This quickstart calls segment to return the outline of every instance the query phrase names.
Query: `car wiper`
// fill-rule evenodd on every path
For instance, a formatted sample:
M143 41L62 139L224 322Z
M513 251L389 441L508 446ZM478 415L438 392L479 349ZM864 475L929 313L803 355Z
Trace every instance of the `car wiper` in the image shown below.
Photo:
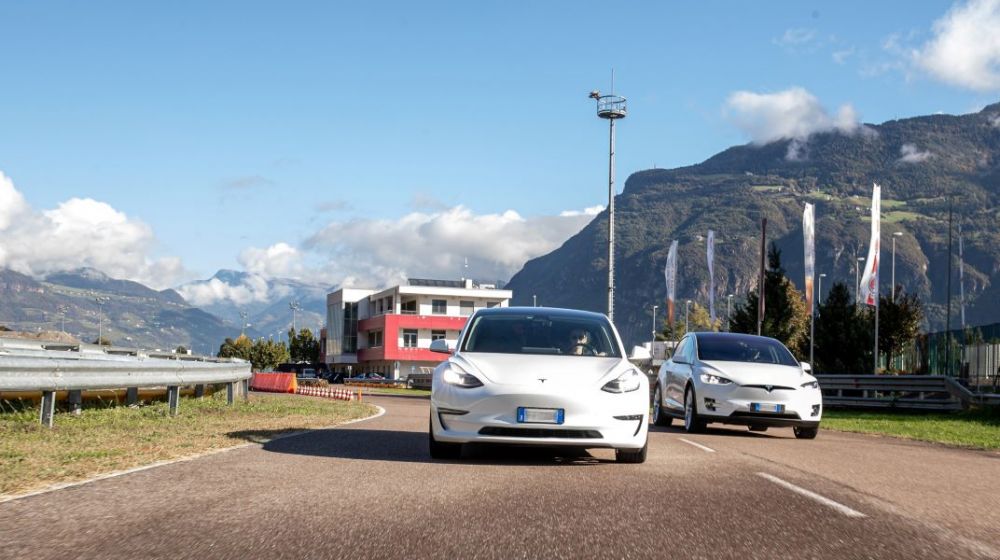
M521 349L522 353L535 354L545 354L556 355L561 354L561 350L557 348L547 347L530 347L526 346Z

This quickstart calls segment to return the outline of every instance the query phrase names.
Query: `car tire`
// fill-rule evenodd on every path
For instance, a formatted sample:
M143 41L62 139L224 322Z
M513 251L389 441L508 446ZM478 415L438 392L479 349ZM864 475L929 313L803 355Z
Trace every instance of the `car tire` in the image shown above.
M653 402L653 409L651 417L654 425L662 427L669 427L672 423L672 417L665 413L662 408L662 395L660 386L657 384L654 391Z
M616 449L615 451L616 461L620 463L630 463L635 464L644 463L646 459L648 446L648 438L643 447L639 449Z
M696 404L696 395L693 387L690 385L685 393L684 424L685 431L689 433L697 433L705 430L707 423L698 416Z
M796 438L801 439L814 439L817 437L819 428L817 427L793 427L793 431Z
M433 422L429 418L429 427L428 431L429 441L429 449L430 455L433 459L446 460L458 460L461 456L462 444L458 443L442 442L437 441L434 437L433 430Z

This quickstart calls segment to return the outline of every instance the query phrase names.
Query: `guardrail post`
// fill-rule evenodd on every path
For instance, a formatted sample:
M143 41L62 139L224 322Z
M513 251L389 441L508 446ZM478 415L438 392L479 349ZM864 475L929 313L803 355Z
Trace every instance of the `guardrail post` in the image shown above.
M195 386L194 392L194 396L199 399L204 397L205 389L205 385L203 384L199 384Z
M235 402L236 390L237 390L236 386L236 382L230 382L226 384L227 390L227 404L232 406Z
M40 422L44 427L52 428L55 410L55 391L43 391L42 393L40 417Z
M78 390L72 390L68 392L68 401L70 412L75 415L80 415L82 412L82 391Z
M178 411L180 388L179 386L167 386L169 416L176 416Z
M249 401L249 386L250 382L249 379L246 379L241 382L242 393L244 401Z
M138 400L138 387L128 387L126 390L126 405L131 406L137 404Z

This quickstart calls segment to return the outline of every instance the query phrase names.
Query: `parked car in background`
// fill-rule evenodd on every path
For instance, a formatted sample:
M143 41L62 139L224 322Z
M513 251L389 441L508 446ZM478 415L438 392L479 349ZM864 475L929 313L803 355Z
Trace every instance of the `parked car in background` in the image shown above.
M687 432L702 431L709 422L745 425L752 431L765 431L770 427L792 427L796 438L811 439L817 436L822 414L822 396L817 379L810 374L810 364L797 361L789 350L777 339L732 333L703 332L686 334L680 341L672 357L660 367L654 387L652 421L658 426L669 426L674 418L682 418Z
M318 379L318 376L316 370L312 368L303 368L297 377L301 379Z
M646 461L649 399L648 378L628 361L615 326L602 314L574 310L528 307L480 309L471 316L455 353L433 370L428 443L432 458L460 458L463 443L481 443L614 449L618 462L639 463ZM431 342L431 351L451 354L447 341L440 339Z

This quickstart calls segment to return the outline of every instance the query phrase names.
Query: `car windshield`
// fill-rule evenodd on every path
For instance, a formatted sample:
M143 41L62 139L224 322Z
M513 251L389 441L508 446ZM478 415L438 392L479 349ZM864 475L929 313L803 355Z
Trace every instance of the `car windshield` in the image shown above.
M506 313L502 314L488 314L475 317L461 351L468 352L581 356L620 357L620 352L607 319L575 315L525 313L521 314Z
M720 361L743 362L782 365L789 366L799 366L794 357L784 345L775 340L761 337L745 336L698 335L698 358L703 361Z

